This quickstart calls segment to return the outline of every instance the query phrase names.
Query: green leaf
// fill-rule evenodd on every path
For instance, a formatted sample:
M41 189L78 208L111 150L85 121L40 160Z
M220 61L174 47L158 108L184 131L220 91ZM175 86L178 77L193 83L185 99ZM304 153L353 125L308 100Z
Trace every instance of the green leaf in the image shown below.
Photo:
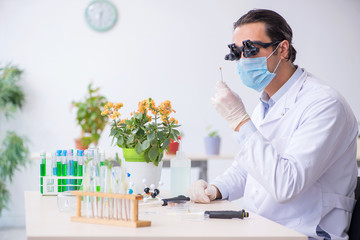
M141 145L142 150L145 151L148 147L149 149L150 143L150 141L149 140L145 140Z
M109 137L110 136L114 136L117 132L118 129L115 127L114 126L111 130Z
M154 139L155 139L155 132L153 131L149 133L147 137L148 140L150 141Z
M123 136L120 135L117 139L117 144L121 146L123 145L124 141L124 140Z
M151 145L154 146L156 145L157 147L157 139L153 139L151 142Z
M127 140L127 144L131 144L134 140L134 135L130 135Z
M150 161L155 161L157 159L159 152L158 146L156 145L154 145L150 148L149 153L149 158L152 160Z
M142 112L141 114L140 112L136 117L136 119L141 120L143 116Z
M178 136L180 135L180 132L176 129L172 129L172 130L174 133L175 134Z
M160 141L163 141L165 138L165 136L163 132L158 132L157 134Z
M141 143L137 143L135 147L135 151L140 155L144 152L143 151L141 147Z
M163 143L162 147L160 148L163 150L165 150L168 146L170 142L170 138L167 138Z
M145 151L144 156L145 160L147 163L151 162L150 158L149 157L149 153L148 152L150 151Z

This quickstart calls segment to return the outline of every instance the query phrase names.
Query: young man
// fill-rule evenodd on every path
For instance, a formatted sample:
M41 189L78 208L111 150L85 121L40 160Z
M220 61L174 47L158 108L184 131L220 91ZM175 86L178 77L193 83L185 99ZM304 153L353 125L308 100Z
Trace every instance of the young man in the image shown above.
M341 95L317 79L305 70L298 67L293 63L296 57L296 52L292 45L292 31L285 19L272 10L251 10L234 23L233 44L229 46L231 53L226 56L226 60L236 60L241 81L247 86L262 93L260 101L251 118L247 114L240 97L223 82L218 82L212 102L216 110L229 124L234 131L235 138L239 144L238 153L232 166L210 184L202 180L194 182L188 192L191 199L201 203L207 203L215 199L224 199L233 200L243 197L243 207L249 210L316 239L346 239L352 211L355 203L354 196L357 175L356 152L357 122L349 106Z

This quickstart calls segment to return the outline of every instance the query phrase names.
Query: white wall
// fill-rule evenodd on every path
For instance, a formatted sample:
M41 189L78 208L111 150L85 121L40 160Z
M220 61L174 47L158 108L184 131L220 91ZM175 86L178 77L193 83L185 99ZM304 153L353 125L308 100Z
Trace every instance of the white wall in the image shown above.
M359 78L360 56L360 2L355 0L314 0L296 1L276 0L271 1L261 0L244 1L236 0L185 0L181 1L169 0L139 0L133 1L111 0L116 6L120 15L118 23L112 30L102 33L95 32L87 26L84 17L84 10L91 0L0 0L0 62L4 64L11 61L24 69L23 87L27 98L23 111L7 124L3 118L0 119L0 133L7 129L12 129L31 138L31 152L38 152L42 149L52 151L58 148L74 148L73 139L79 135L80 130L75 121L75 111L69 111L71 100L80 100L85 93L87 84L91 81L102 88L101 92L110 100L124 102L127 113L134 110L138 101L152 96L158 103L167 99L171 100L177 112L176 117L182 125L181 130L185 133L184 150L191 153L204 152L203 139L206 133L205 126L211 124L219 130L223 140L222 153L236 154L236 145L231 138L231 132L224 120L219 117L211 105L210 98L214 91L214 85L220 76L218 68L222 66L225 80L243 99L250 113L258 102L258 93L243 86L238 77L234 63L223 61L224 55L228 53L227 44L231 42L232 23L249 10L255 8L267 8L275 10L287 19L294 32L294 45L298 52L297 59L295 63L313 73L341 92L349 102L357 118L360 119L360 82ZM210 177L214 177L230 164L214 161L210 167ZM113 152L107 128L100 141L100 148Z

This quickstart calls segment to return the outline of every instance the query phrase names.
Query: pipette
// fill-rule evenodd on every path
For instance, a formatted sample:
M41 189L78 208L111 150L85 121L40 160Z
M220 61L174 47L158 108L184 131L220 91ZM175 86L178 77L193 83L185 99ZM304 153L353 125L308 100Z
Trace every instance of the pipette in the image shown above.
M222 67L219 67L219 68L221 75L221 82L224 82L223 77L222 71Z

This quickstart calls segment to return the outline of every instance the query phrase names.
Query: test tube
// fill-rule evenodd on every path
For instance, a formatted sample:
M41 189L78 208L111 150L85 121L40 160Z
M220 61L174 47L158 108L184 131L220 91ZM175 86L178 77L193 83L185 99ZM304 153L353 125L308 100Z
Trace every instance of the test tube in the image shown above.
M62 174L60 174L64 177L68 176L67 175L67 164L68 166L67 157L67 152L68 151L64 150L62 152ZM64 179L62 181L62 190L64 193L67 189L66 184L67 186L67 181L68 180Z
M100 155L100 166L104 166L105 164L105 151L102 151Z
M56 156L56 152L54 152L51 154L51 158L52 162L51 160L52 168L52 176L57 176L57 167Z
M57 176L60 177L61 177L62 173L62 152L61 150L57 150L56 154L57 168ZM58 192L62 192L62 186L61 188L62 182L59 178L58 180Z
M67 168L68 166L67 170L68 176L73 176L73 151L74 150L70 149L67 152L68 157L67 155L68 162L67 160L68 165ZM73 180L67 180L67 184L71 186L66 188L68 189L66 190L73 190L72 184L73 186Z
M78 150L78 176L83 176L83 169L84 161L83 156L84 150ZM82 181L80 178L78 181L79 189L81 190L83 189L80 189L82 182Z
M54 181L54 176L57 176L57 167L56 156L56 152L52 152L54 153L51 153L51 170L52 168L51 173L52 178L51 180L51 184L54 185L55 182ZM52 185L51 192L54 192L54 186L53 187Z
M78 176L78 154L79 150L75 151L77 154L74 153L73 160L73 166L72 168L73 176L76 177ZM72 189L76 190L79 190L78 185L77 187L78 183L78 180L74 179L76 180L73 180L73 184L76 186Z
M40 155L41 160L40 169L40 191L42 195L43 193L43 185L44 185L43 181L43 177L46 176L46 154L45 152L41 152Z

